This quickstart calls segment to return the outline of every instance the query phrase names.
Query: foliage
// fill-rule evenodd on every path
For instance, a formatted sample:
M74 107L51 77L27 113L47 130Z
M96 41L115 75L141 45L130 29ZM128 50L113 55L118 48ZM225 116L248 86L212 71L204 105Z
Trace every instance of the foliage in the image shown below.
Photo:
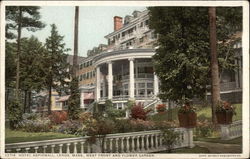
M161 91L160 98L179 102L183 99L191 99L195 97L200 98L204 98L207 87L205 86L209 84L210 67L209 69L210 62L209 45L209 29L208 8L204 7L149 7L149 13L150 17L149 24L151 29L154 29L155 33L159 35L158 42L159 47L156 51L156 53L153 57L155 70L161 82ZM233 65L232 54L233 49L231 44L226 46L226 41L234 34L242 29L242 7L222 7L217 9L217 40L222 42L218 44L219 59L220 70L232 68ZM232 15L232 19L230 19L228 15ZM236 13L233 16L232 13Z
M12 100L9 104L8 112L8 116L10 123L10 128L13 129L17 128L18 124L19 121L22 120L22 111L21 106L22 106L20 102L17 100L16 99Z
M80 121L76 120L66 120L68 121L64 121L62 125L59 127L57 131L61 133L68 134L79 135L83 132L81 132L82 123Z
M188 103L186 103L179 109L178 113L187 113L196 112L196 108L192 106Z
M39 115L35 113L25 113L23 114L22 115L22 119L25 120L35 120L40 117L39 116Z
M78 115L80 111L80 93L78 87L78 79L74 77L70 83L70 86L71 94L68 100L68 112L69 118L73 120L78 119Z
M195 131L196 137L208 137L212 135L213 129L213 125L206 120L204 121L198 121L197 124Z
M99 118L97 121L93 122L93 124L92 125L85 128L85 132L86 131L88 136L90 136L90 138L88 138L88 142L93 143L91 144L97 143L95 144L100 143L102 153L103 151L104 153L104 142L106 135L112 133L114 128L114 122L112 120L108 120L103 118Z
M235 116L236 114L235 107L232 107L234 106L229 103L230 102L223 101L219 101L216 107L216 112L232 112Z
M53 111L51 115L49 115L49 117L50 121L54 124L62 124L62 122L67 120L68 119L68 115L67 112L63 111Z
M32 118L29 118L25 119L18 123L18 128L24 131L29 132L49 132L51 129L51 123L49 118L39 117L33 118L31 115L30 117Z
M21 33L23 28L25 28L29 31L35 31L44 28L45 26L40 20L41 16L39 11L40 7L34 6L7 6L6 9L6 27L7 31L6 34L6 38L12 39L16 37L15 36L13 32L10 32L10 30L17 30L17 42L16 61L16 79L15 77L16 82L15 84L16 86L15 95L17 99L19 98L20 88L19 84L20 80L20 64L21 44Z
M140 119L134 119L130 121L132 128L133 131L143 131L152 130L156 129L155 124L154 122L150 121L148 121Z
M145 111L142 104L140 103L136 105L134 105L131 109L131 117L134 119L139 119L146 120L147 116L147 114L151 111L149 110L150 111Z
M114 124L115 124L114 127L114 133L123 133L132 131L133 127L129 119L118 119L120 120L116 120Z
M179 137L179 133L174 130L175 129L167 128L163 128L165 129L161 129L161 131L163 134L163 143L166 147L168 152L171 153L175 143L178 141Z
M158 104L156 107L158 113L166 111L166 105L164 104Z
M69 68L69 64L67 62L67 56L65 53L70 50L69 49L65 49L65 43L63 43L63 36L59 35L57 28L55 24L51 24L51 34L46 40L45 46L46 50L44 57L45 57L43 65L43 74L45 81L45 83L44 83L47 88L49 92L48 105L48 112L51 113L51 92L53 87L59 94L60 95L63 93L68 93L68 85L69 85L68 81L70 78Z

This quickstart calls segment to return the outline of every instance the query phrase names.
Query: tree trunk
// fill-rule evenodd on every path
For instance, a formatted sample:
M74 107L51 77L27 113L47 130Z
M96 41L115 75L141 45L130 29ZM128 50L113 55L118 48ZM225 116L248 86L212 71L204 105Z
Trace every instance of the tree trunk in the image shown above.
M16 72L16 90L15 95L16 99L19 99L19 84L20 74L19 76L20 72L20 54L21 48L20 50L21 44L21 29L22 25L21 27L22 21L21 23L22 17L22 12L21 7L18 7L19 12L18 21L18 31L17 46L17 52L16 61L17 65Z
M30 113L31 113L31 91L28 91L28 97L27 108L27 112Z
M212 90L211 88L212 102L212 121L215 125L217 121L216 120L215 112L216 106L218 102L220 99L220 88L219 69L217 56L216 45L217 41L216 36L216 8L214 7L209 7L209 11L208 9L209 15L209 21L210 39L211 58L211 82Z
M24 113L28 112L26 111L27 107L27 90L25 90L24 95L24 102L23 113Z
M79 6L76 6L75 9L75 19L74 34L74 49L73 64L73 77L74 77L78 76L76 74L78 67L77 63L78 51L78 31L79 15Z
M48 103L48 113L50 116L51 112L51 102L52 90L52 86L50 84L49 88L49 92Z

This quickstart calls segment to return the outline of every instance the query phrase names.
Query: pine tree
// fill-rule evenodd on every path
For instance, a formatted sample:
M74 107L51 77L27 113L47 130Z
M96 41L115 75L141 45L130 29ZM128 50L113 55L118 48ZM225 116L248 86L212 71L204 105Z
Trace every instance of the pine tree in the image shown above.
M44 88L44 81L43 68L43 60L44 60L43 56L45 52L45 49L43 45L36 37L32 36L29 38L22 38L21 41L21 47L22 45L20 60L20 88L25 92L24 103L24 112L30 112L31 99L31 95L32 91L34 91L38 92Z
M40 20L40 13L39 11L40 7L34 6L7 6L6 9L6 19L7 23L6 28L17 29L17 47L16 62L17 66L16 71L16 91L15 96L16 94L16 98L18 101L19 95L20 67L20 62L21 42L21 37L22 29L25 28L30 31L36 31L36 30L44 28L45 26ZM9 32L6 32L6 36L9 37L13 38L13 34Z
M45 84L47 88L49 93L48 106L48 113L51 114L51 103L52 89L55 89L60 94L63 92L67 92L68 85L68 81L70 78L69 69L69 65L67 62L67 56L66 54L69 49L65 49L65 43L63 43L63 36L59 35L55 24L51 24L51 34L46 40L45 48L46 48L44 64L43 65L45 81Z

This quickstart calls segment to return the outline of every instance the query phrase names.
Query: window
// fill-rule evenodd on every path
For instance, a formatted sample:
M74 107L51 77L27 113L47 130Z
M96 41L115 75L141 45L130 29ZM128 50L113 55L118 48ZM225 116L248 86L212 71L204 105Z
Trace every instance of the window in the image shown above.
M147 83L147 88L153 88L153 83Z
M146 26L150 25L149 24L149 20L146 20L145 23Z
M122 32L122 37L126 36L125 35L125 32Z
M83 67L86 67L86 63L85 64L84 62Z
M145 83L139 83L138 86L140 88L145 88Z

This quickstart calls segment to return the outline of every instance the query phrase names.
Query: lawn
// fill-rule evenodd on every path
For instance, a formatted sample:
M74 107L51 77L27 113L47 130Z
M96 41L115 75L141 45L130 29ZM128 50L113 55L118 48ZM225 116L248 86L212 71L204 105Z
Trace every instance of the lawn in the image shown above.
M5 142L7 143L11 143L26 142L33 141L48 140L53 139L68 138L77 137L74 135L66 134L51 132L43 132L35 133L19 131L9 130L11 129L6 128L5 133Z
M209 107L194 106L197 108L197 116L198 120L206 120L211 121L211 107L207 106ZM150 117L149 120L156 121L161 121L166 120L170 118L169 114L171 114L171 112L165 112L160 114L158 113ZM235 107L236 115L233 116L233 121L242 120L242 104L234 104L233 106ZM178 109L180 108L175 108L170 111L172 111L172 119L174 120L178 120L177 117Z

